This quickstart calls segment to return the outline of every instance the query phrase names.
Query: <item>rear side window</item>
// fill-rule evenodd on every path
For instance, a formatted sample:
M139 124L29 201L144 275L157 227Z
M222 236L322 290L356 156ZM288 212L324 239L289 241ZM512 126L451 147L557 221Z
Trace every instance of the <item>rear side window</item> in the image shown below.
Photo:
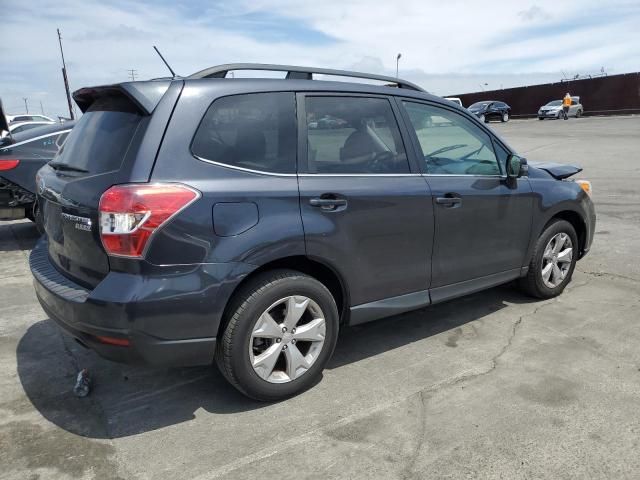
M210 106L196 132L191 147L193 154L204 160L220 163L225 165L253 170L277 173L296 173L296 138L295 95L291 92L276 92L239 95L220 98Z
M397 123L389 101L381 98L349 97L306 97L308 168L310 173L329 174L394 174L410 172L408 161Z
M126 96L113 96L98 98L76 124L56 156L54 161L93 173L102 173L120 169L126 153L142 118L134 104Z

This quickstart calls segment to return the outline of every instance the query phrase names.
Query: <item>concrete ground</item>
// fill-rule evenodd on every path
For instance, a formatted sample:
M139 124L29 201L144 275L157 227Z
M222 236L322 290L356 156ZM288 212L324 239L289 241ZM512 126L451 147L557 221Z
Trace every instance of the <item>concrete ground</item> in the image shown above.
M272 405L249 401L228 386L218 372L209 368L163 370L126 367L101 360L62 335L42 311L34 296L26 258L37 234L29 222L0 225L0 478L21 479L51 478L224 479L263 478L267 479L544 478L638 478L640 470L640 239L640 116L552 121L525 120L491 125L527 158L581 164L585 169L581 176L592 180L599 221L592 252L579 263L572 283L560 298L536 302L507 285L431 308L343 331L334 358L317 387L293 399ZM95 391L83 400L70 393L77 369L87 366L96 376Z

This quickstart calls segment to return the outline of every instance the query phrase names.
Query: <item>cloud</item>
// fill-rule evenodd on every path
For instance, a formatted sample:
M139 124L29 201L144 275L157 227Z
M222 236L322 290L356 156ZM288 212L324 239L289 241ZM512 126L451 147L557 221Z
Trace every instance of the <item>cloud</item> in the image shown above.
M489 2L405 0L400 9L394 2L327 0L306 3L295 0L180 1L176 0L135 1L59 0L53 3L42 0L3 0L3 18L0 30L0 50L3 59L0 80L0 94L8 111L22 111L22 97L28 97L32 106L42 101L47 114L65 114L66 106L56 32L58 26L62 32L71 88L127 81L128 69L136 69L140 79L166 76L166 69L151 47L157 45L177 73L186 75L216 64L238 62L284 63L366 71L394 76L396 54L401 52L400 75L438 94L479 90L478 83L489 82L489 89L561 79L562 75L597 71L604 65L610 73L637 70L637 47L640 43L640 5L626 0L612 0L603 4L600 0L539 0L527 6L508 0L496 0Z
M543 9L536 5L533 5L527 9L519 11L518 15L523 21L528 22L543 20L546 20L550 18L550 15Z

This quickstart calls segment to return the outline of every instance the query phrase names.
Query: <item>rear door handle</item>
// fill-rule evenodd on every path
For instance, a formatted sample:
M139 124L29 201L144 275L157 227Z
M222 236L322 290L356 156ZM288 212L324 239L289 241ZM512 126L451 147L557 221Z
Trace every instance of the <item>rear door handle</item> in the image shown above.
M437 197L436 199L436 203L442 205L452 208L459 207L462 203L462 199L458 197Z
M310 205L315 207L319 207L325 210L334 210L339 207L343 207L347 205L347 200L342 198L323 198L311 198L309 201Z

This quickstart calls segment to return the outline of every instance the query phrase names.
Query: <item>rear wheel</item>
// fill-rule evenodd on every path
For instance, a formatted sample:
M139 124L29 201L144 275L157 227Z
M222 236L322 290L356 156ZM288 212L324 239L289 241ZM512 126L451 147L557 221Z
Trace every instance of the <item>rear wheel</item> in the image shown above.
M520 285L526 293L539 298L551 298L559 295L570 281L576 264L578 253L578 240L574 227L568 222L564 220L556 220L547 225L536 244L527 275L520 280Z
M261 401L276 401L302 392L317 382L335 347L339 325L337 307L332 295L324 285L313 278L299 272L288 270L278 270L259 275L243 288L233 300L229 320L217 345L216 360L219 368L230 383L247 396Z

